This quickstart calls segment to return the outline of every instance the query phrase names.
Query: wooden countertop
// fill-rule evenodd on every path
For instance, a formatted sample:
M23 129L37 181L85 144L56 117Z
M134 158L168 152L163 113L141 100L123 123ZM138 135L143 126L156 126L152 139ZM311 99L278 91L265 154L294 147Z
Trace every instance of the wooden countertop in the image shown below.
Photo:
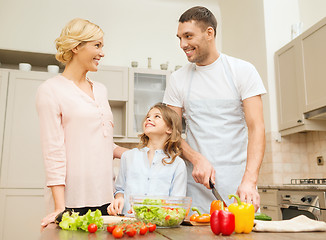
M297 240L326 240L326 232L314 232L292 233L270 233L252 232L249 234L233 234L230 236L217 236L212 233L209 226L182 226L177 228L162 228L158 229L153 233L147 233L145 236L137 235L131 238L125 235L122 239L159 239L192 240L227 239L230 240L292 240L294 239ZM96 233L89 233L81 231L68 231L62 230L55 224L50 224L41 234L40 240L69 240L73 239L88 240L92 240L99 239L104 240L115 239L112 235L106 231L99 231Z

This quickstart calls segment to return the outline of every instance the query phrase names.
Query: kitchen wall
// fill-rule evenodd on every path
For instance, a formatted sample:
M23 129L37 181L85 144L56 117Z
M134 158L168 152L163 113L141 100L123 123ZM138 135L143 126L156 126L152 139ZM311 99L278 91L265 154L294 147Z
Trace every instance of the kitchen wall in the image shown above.
M274 140L276 136L272 136L272 132L266 135L266 148L264 160L260 171L259 180L259 185L278 184L290 184L291 179L302 178L326 178L326 165L317 166L317 156L323 156L325 160L326 152L326 132L308 132L306 133L299 133L283 137L282 138L280 143Z
M94 2L87 0L58 0L54 1L46 0L0 0L0 49L7 49L48 53L55 53L54 39L59 36L61 30L68 21L76 17L85 18L99 25L105 33L104 40L105 44L104 51L106 56L102 59L101 65L130 66L130 61L139 61L139 67L147 67L147 58L152 56L152 67L158 69L160 64L169 61L169 70L174 70L175 65L184 65L187 61L184 53L180 48L176 34L179 16L191 6L202 5L208 7L216 16L220 16L218 4L213 0L123 0L98 0Z

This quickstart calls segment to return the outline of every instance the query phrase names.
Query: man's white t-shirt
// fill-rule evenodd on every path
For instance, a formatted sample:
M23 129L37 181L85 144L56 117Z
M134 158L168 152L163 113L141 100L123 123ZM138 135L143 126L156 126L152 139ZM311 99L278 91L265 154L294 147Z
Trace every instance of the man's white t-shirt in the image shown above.
M241 100L266 93L266 91L262 81L255 67L250 63L243 60L228 56L224 54L220 54L220 56L216 61L209 65L205 66L198 66L193 63L189 63L177 71L172 73L164 95L163 103L170 105L183 108L188 92L190 79L192 78L190 99L194 100L199 99L237 99L240 97ZM237 92L235 92L233 87L227 77L223 63L222 58L224 59L224 64L228 64L229 66L231 77ZM191 70L196 67L196 72Z

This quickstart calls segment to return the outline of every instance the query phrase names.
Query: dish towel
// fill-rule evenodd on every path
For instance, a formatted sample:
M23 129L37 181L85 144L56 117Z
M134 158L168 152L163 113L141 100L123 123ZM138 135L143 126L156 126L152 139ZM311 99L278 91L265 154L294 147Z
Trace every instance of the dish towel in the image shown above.
M301 215L296 217L289 220L273 221L267 221L255 220L254 223L253 231L262 232L303 232L322 231L326 231L326 222L321 221L313 220L303 215Z

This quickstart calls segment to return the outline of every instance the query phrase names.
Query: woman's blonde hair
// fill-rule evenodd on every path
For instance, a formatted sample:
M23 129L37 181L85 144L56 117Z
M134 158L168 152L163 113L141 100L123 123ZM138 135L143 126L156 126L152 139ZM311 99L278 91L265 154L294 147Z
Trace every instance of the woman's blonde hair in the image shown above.
M175 160L177 156L181 155L182 151L181 144L182 137L181 139L182 125L181 120L178 114L172 109L165 105L161 103L158 103L151 107L149 111L150 111L155 108L159 110L161 113L164 121L171 130L172 131L168 138L164 144L164 148L163 149L164 153L168 156L162 159L163 164L172 164ZM140 139L140 144L139 142L138 148L142 148L147 146L149 141L149 137L144 133L143 133L139 135ZM167 162L166 159L167 159L171 157L171 161ZM144 120L145 121L146 117Z
M68 63L72 59L73 55L72 49L80 44L91 41L98 40L102 38L104 34L101 28L97 25L87 20L79 18L75 18L68 23L62 30L60 35L55 41L57 51L56 55L56 59L60 62L64 64Z

